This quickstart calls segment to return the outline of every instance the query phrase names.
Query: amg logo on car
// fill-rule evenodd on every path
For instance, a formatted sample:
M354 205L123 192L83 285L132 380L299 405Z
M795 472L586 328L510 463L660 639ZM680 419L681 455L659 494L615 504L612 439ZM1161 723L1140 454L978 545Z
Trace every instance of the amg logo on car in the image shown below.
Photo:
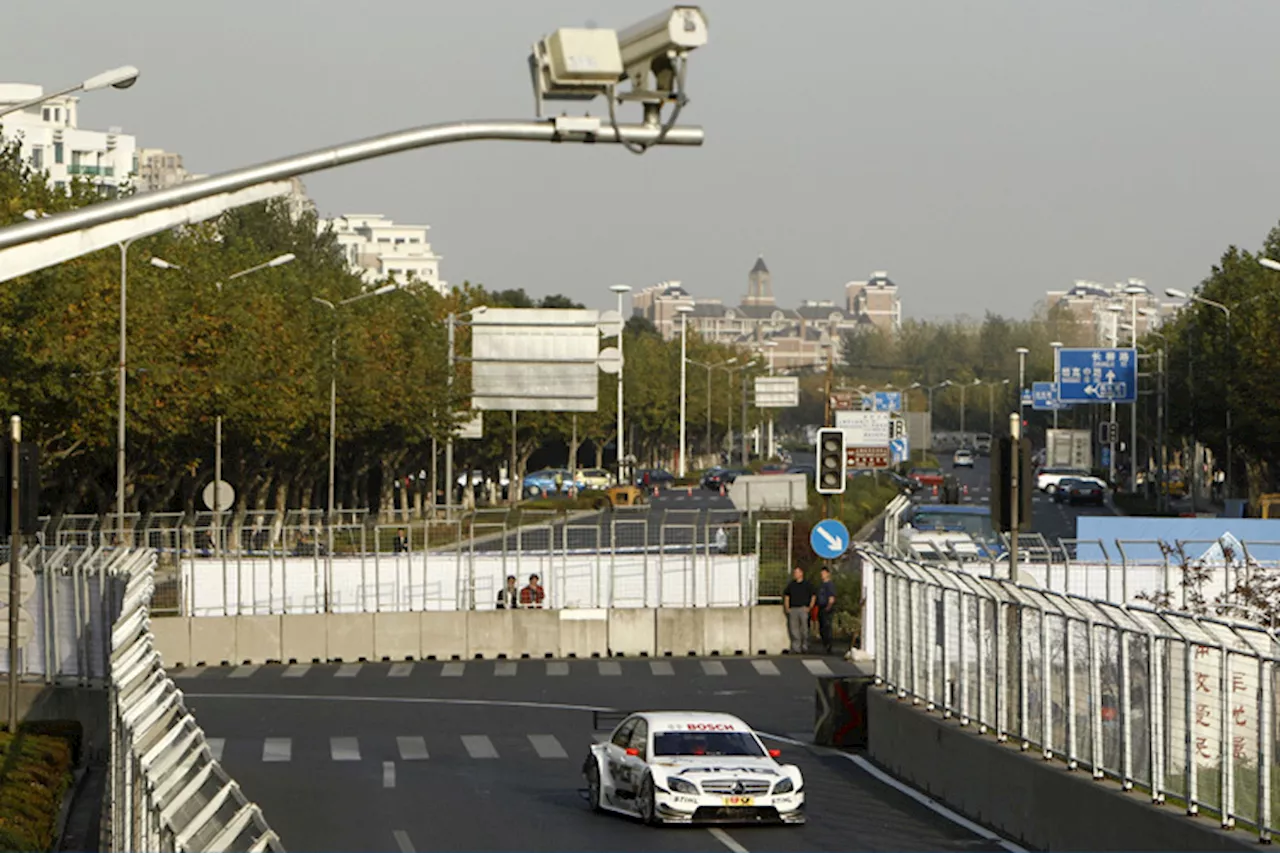
M734 725L727 723L689 723L686 728L691 731L734 731Z

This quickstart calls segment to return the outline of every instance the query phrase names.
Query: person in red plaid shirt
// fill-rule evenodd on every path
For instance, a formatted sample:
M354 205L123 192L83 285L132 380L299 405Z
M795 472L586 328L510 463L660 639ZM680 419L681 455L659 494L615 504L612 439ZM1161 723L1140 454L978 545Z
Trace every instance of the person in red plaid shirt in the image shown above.
M523 607L533 607L538 608L542 607L545 596L545 589L539 584L539 576L536 574L532 574L529 579L529 584L520 591L520 605Z

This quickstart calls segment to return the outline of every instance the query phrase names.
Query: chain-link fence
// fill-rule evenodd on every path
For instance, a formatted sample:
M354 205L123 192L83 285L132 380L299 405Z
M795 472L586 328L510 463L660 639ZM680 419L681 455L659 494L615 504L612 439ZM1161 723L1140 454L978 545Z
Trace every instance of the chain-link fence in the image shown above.
M156 552L148 549L121 553L131 562L120 573L128 578L118 620L112 630L110 658L111 758L106 807L107 851L283 851L278 838L266 822L259 807L248 800L240 788L214 758L201 728L186 708L180 691L163 670L149 627L149 606L155 587Z
M1253 624L1135 604L1121 605L893 555L881 547L857 546L873 585L868 616L878 677L901 697L908 697L961 722L1121 784L1146 791L1153 800L1217 815L1223 826L1248 825L1269 841L1277 795L1276 664L1280 657L1280 642L1272 632Z

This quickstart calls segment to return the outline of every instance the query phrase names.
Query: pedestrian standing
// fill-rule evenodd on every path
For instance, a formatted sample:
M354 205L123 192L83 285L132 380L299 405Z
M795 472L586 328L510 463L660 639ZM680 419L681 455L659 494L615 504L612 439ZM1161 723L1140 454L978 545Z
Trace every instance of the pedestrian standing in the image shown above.
M826 655L832 654L834 609L836 604L836 590L830 568L824 566L821 571L821 581L817 593L818 619L820 635Z
M805 578L803 569L798 566L793 569L793 579L783 591L783 604L787 622L790 641L790 652L800 654L807 652L808 644L810 610L816 605L816 594L813 587Z

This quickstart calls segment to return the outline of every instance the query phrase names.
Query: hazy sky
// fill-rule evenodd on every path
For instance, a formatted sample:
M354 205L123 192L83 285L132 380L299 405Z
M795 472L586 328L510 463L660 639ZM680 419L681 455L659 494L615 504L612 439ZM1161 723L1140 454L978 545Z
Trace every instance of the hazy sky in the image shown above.
M842 284L885 269L899 285L907 316L1027 312L1045 291L1082 278L1110 282L1138 276L1157 289L1194 287L1230 243L1254 249L1280 216L1280 110L1273 97L1280 72L1280 4L1270 0L1102 0L1047 3L944 0L917 2L705 0L711 42L692 56L685 121L707 129L705 147L655 149L640 158L617 146L586 147L486 142L430 149L310 176L306 182L323 215L366 211L429 226L445 280L566 294L602 308L613 304L608 285L680 280L696 295L739 301L757 253L765 255L780 302L843 298ZM117 64L136 64L143 74L132 90L91 93L80 102L83 127L121 126L143 145L180 152L192 171L213 173L378 133L458 119L533 117L526 58L532 41L560 26L622 27L665 7L655 0L382 0L378 3L130 0L107 3L9 1L0 80L62 86Z

